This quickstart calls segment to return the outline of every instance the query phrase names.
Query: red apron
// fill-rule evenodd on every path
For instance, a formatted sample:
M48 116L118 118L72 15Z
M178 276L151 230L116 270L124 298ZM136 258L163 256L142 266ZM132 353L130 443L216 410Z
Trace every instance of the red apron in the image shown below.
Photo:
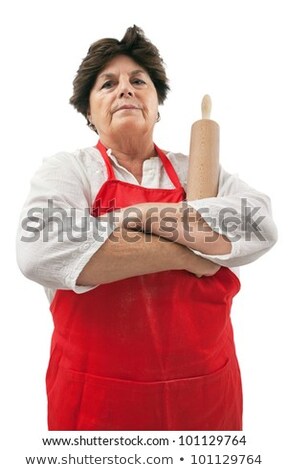
M46 380L48 399L48 424L50 430L242 430L242 393L239 369L235 353L230 314L232 298L239 291L240 285L238 278L227 268L222 267L214 276L198 278L187 271L169 271L139 276L99 286L83 294L77 294L70 290L57 290L51 305L55 328L52 339L51 354ZM170 161L160 149L155 148L175 189L151 189L117 180L104 146L98 141L98 147L106 163L108 178L101 188L93 204L92 213L97 216L111 210L145 202L179 202L185 198L185 193Z

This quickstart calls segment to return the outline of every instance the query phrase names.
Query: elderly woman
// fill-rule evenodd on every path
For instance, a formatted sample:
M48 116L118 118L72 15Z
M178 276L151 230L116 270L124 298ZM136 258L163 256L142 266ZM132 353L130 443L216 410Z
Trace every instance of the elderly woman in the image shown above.
M268 251L276 241L276 228L271 218L269 198L220 168L218 197L185 202L188 156L160 150L153 142L153 129L159 118L158 108L164 101L169 89L163 63L158 51L137 26L127 29L122 40L103 39L92 44L76 75L71 104L87 118L88 125L100 136L97 145L70 153L60 153L46 159L33 178L31 190L23 209L18 239L18 263L25 276L43 285L50 301L54 324L50 361L47 373L48 421L50 430L239 430L242 426L242 403L241 380L234 345L230 314L231 303L240 286L235 267L249 263ZM256 211L260 222L254 233L248 219ZM241 211L244 197L249 211ZM229 220L233 222L233 232L229 231Z

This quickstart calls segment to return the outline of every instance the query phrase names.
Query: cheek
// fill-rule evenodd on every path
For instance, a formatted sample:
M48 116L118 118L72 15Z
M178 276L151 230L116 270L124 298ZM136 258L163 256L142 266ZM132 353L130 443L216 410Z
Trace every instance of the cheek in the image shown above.
M111 114L110 111L111 107L109 104L109 100L95 100L91 99L90 102L90 113L94 122L95 123L99 123L98 125L105 122L106 120L110 118Z
M141 92L140 97L141 100L141 94L142 94L142 102L147 113L150 114L155 114L155 109L156 111L156 115L158 111L158 104L159 106L157 92L153 84L154 83L148 83L148 88L144 91L143 95Z
M150 116L154 119L158 112L158 100L156 95L156 97L152 96L147 103L148 105L148 111Z

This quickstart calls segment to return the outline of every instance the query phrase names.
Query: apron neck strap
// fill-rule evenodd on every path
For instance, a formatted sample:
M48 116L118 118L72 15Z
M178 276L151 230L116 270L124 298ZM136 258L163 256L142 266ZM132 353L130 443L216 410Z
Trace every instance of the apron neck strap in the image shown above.
M114 171L110 161L107 154L107 149L102 143L99 139L96 147L100 152L104 160L106 167L108 175L108 180L116 179Z
M182 188L182 186L179 179L177 174L172 164L164 152L158 147L154 143L154 147L157 153L161 160L167 174L171 181L175 187L176 188Z
M176 188L181 188L182 186L180 182L177 174L173 166L170 161L165 154L159 147L154 144L154 148L162 162L163 165L168 176L175 187ZM107 154L107 148L103 145L101 141L99 140L96 147L100 152L104 160L106 167L108 175L108 180L116 179L114 171L109 158Z

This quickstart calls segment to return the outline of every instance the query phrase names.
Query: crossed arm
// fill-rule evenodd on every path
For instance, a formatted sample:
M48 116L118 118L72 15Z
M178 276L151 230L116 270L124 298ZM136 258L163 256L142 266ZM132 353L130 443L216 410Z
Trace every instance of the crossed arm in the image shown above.
M191 248L206 254L226 254L231 252L231 242L224 236L219 235L210 228L196 211L180 203L171 204L165 203L145 203L118 211L115 215L116 225L115 230L102 246L92 257L80 274L77 280L77 285L91 286L103 283L108 283L134 276L169 270L186 270L200 277L204 275L208 276L216 273L220 266L195 254Z
M112 234L110 222L103 222L103 231L95 229L93 216L88 218L87 232L82 233L78 242L79 230L75 232L55 223L44 228L43 221L50 213L47 207L47 200L53 202L52 210L68 216L73 222L73 227L82 227L82 219L87 220L86 208L91 206L86 186L86 173L71 154L58 154L45 161L31 181L31 189L21 213L17 236L17 261L21 270L26 277L50 289L74 289L78 292L84 292L86 287L111 282L137 275L168 270L184 269L198 276L212 275L219 269L218 265L233 267L240 266L253 262L271 249L277 240L277 229L272 217L270 200L268 196L249 186L234 175L221 171L218 196L187 202L192 207L189 217L183 217L178 204L141 204L135 209L127 208L119 212L119 218ZM214 231L226 234L231 242ZM42 220L39 228L34 220ZM207 225L199 215L206 219ZM75 289L77 283L80 289Z

